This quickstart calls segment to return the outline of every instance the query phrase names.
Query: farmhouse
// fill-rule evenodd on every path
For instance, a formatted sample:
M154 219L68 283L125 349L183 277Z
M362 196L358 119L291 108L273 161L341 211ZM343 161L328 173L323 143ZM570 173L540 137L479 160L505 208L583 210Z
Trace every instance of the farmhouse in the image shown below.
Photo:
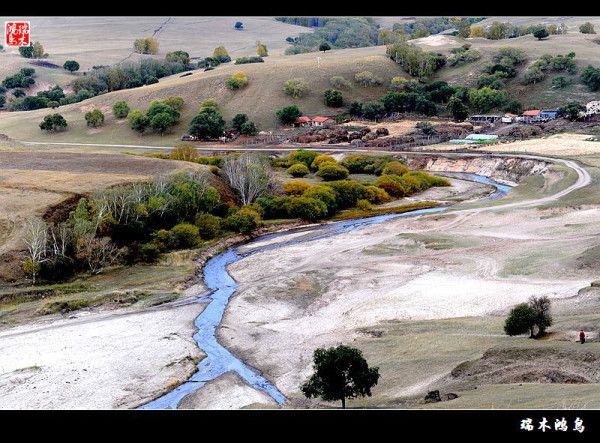
M507 123L509 124L515 122L518 115L510 113L505 113L501 120L503 123Z
M330 125L336 123L334 122L336 121L331 118L322 116L317 116L313 118L311 122L312 126L325 126Z
M545 121L555 119L558 117L559 111L558 109L554 109L550 110L542 110L539 115L540 119L541 119Z
M317 116L311 119L310 117L306 116L301 116L294 121L294 127L301 127L312 126L319 127L328 126L334 124L335 120L329 117Z
M302 117L298 117L294 122L294 126L297 127L301 127L310 126L311 122L311 120L309 117L305 116L300 116Z
M518 123L519 122L528 123L533 123L541 121L540 115L541 111L542 110L527 110L523 112L521 116L517 118Z

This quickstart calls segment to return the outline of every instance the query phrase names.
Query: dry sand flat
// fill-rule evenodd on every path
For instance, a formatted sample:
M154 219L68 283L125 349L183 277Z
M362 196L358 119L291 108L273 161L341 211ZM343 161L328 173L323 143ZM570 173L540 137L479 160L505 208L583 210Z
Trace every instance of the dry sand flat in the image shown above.
M49 323L34 323L0 332L0 355L4 356L0 361L0 409L97 409L130 408L161 394L165 388L184 381L195 369L195 362L203 356L192 338L195 328L193 321L203 309L202 305L195 304L169 309L160 309L122 315L79 312L76 319L63 319Z
M179 405L179 409L238 409L250 406L257 405L273 407L277 407L276 402L268 395L249 386L235 373L229 372L208 383L199 390L185 397Z

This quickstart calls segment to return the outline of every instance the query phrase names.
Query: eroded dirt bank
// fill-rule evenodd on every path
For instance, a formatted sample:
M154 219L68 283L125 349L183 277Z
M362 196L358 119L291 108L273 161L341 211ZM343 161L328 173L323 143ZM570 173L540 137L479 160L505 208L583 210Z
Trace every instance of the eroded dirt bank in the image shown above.
M544 175L548 173L548 167L551 163L547 161L532 159L526 159L515 157L498 157L482 155L477 157L469 156L421 155L401 155L400 157L405 161L410 169L422 169L433 172L453 172L472 173L489 177L496 180L513 184L520 182L523 177Z

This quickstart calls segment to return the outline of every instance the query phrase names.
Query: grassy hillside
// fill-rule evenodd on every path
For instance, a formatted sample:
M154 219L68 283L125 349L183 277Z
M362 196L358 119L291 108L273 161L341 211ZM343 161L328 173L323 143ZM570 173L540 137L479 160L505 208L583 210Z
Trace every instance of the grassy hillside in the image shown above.
M312 53L289 56L275 55L266 58L265 63L241 65L225 64L209 72L197 71L183 78L177 75L162 79L158 84L110 93L76 104L60 107L58 112L64 115L69 124L69 130L59 134L44 134L37 127L43 116L53 111L46 109L27 112L0 114L0 132L18 140L33 141L66 141L70 142L163 145L175 143L187 130L189 123L198 110L199 104L206 98L216 98L226 119L230 120L236 113L245 112L263 129L271 129L277 125L275 110L294 102L308 115L322 114L332 115L341 111L323 105L322 92L329 87L329 79L333 76L343 76L350 81L358 71L369 70L383 79L383 85L372 88L362 88L355 84L350 90L342 91L347 104L353 100L374 100L384 94L391 78L403 74L399 67L385 56L385 46L337 50L324 53ZM508 81L507 87L510 97L518 100L526 107L555 107L571 100L585 102L597 98L597 93L590 92L579 80L579 75L569 76L574 83L562 90L551 89L551 79L560 74L551 73L546 80L535 85L523 85L521 81L526 65L544 54L566 54L572 51L576 53L575 61L580 69L589 64L600 66L597 57L600 52L600 46L592 41L593 36L570 31L567 35L556 35L540 42L530 35L508 40L467 39L471 44L481 52L482 56L478 61L458 67L445 67L430 80L444 80L454 85L463 84L474 86L483 69L500 47L509 46L525 49L529 59L521 66L518 77ZM152 99L163 98L171 95L182 95L186 101L181 120L172 133L164 136L150 135L139 136L130 129L124 120L116 121L109 110L116 100L126 100L132 109L145 110ZM450 49L463 44L466 40L444 36L432 36L413 41L424 49L449 53ZM284 81L294 77L304 77L310 84L311 92L305 98L293 100L284 94L282 88ZM97 129L87 129L83 115L94 107L99 107L105 111L107 118L105 126ZM233 92L225 88L225 79L238 70L246 71L251 83L244 89Z
M163 58L168 51L181 50L188 51L191 57L204 57L210 55L216 46L224 45L232 57L256 55L256 42L259 40L267 45L270 55L282 54L289 45L285 40L286 36L296 35L301 32L311 32L309 28L281 23L270 17L143 17L31 17L21 18L31 22L33 40L41 42L50 58L44 60L61 66L67 59L75 59L80 63L82 72L96 65L113 64L125 59L134 60L144 57L154 57ZM5 48L6 52L0 52L0 79L17 72L21 67L28 66L30 61L20 56L15 48ZM133 41L137 38L145 37L155 35L159 42L160 53L155 56L132 54ZM40 69L36 68L42 82L53 82L63 86L73 79L62 69ZM244 31L238 31L233 28L236 21L241 21L244 25ZM9 18L0 17L1 24ZM3 27L0 36L4 42ZM18 16L10 18L18 20Z
M540 41L529 35L512 39L496 40L489 40L481 38L463 40L457 37L437 36L414 40L416 44L426 50L442 52L448 54L451 48L459 46L467 42L482 53L482 57L475 62L453 68L445 68L439 71L432 80L444 80L452 84L465 84L474 87L484 67L491 63L491 59L498 49L507 46L523 49L528 54L528 60L522 65L518 76L508 82L507 87L510 97L518 100L523 103L524 107L550 107L559 106L570 100L585 102L598 98L598 94L590 91L587 87L581 84L578 75L572 76L562 73L550 73L547 79L535 85L525 85L521 84L525 67L539 57L545 54L557 55L561 54L565 55L572 51L576 53L575 61L579 69L591 64L595 66L600 66L600 45L591 41L596 35L588 35L573 31L563 35L554 35L545 40ZM561 90L551 89L551 79L559 75L564 75L573 79L573 84Z
M344 92L344 98L349 102L353 100L373 100L383 95L392 77L402 75L400 68L384 55L385 47L334 50L326 53L313 53L290 56L270 56L265 59L265 63L240 65L222 65L210 72L197 71L187 77L176 75L163 79L157 84L105 94L76 104L61 107L57 110L68 120L69 128L66 132L57 134L45 134L37 127L44 115L55 112L49 109L25 112L3 113L0 118L0 132L18 140L33 141L60 141L97 143L144 144L164 145L175 142L185 133L193 116L197 114L200 104L204 99L213 97L217 99L226 120L230 120L236 113L244 112L264 130L277 125L275 110L295 102L308 115L322 114L329 115L340 112L323 104L323 91L330 87L329 80L332 76L340 75L351 81L357 72L369 70L383 79L383 86L364 88L355 84L350 90ZM139 136L131 130L125 120L115 121L110 110L113 103L118 100L126 100L132 109L145 110L153 99L164 98L172 95L183 96L186 101L180 124L176 126L173 133L164 136L152 135ZM312 91L305 97L295 100L286 96L283 91L283 82L294 77L305 77ZM100 107L107 116L104 128L87 129L83 114L94 107ZM233 92L225 87L225 80L237 70L243 70L249 75L250 83L245 89Z

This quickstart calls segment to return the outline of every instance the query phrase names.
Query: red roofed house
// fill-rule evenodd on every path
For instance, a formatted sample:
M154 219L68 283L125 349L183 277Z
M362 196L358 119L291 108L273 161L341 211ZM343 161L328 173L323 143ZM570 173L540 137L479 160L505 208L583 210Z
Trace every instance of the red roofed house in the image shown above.
M531 123L539 120L540 118L540 114L541 110L537 109L535 110L528 110L523 112L521 117L519 120L526 123Z
M301 116L294 121L294 126L297 127L303 127L308 126L311 124L311 120L309 117L305 116Z
M515 114L509 113L505 113L501 121L504 123L513 123L518 116Z
M321 126L333 124L336 122L331 118L322 116L317 116L312 119L312 125L315 126Z

